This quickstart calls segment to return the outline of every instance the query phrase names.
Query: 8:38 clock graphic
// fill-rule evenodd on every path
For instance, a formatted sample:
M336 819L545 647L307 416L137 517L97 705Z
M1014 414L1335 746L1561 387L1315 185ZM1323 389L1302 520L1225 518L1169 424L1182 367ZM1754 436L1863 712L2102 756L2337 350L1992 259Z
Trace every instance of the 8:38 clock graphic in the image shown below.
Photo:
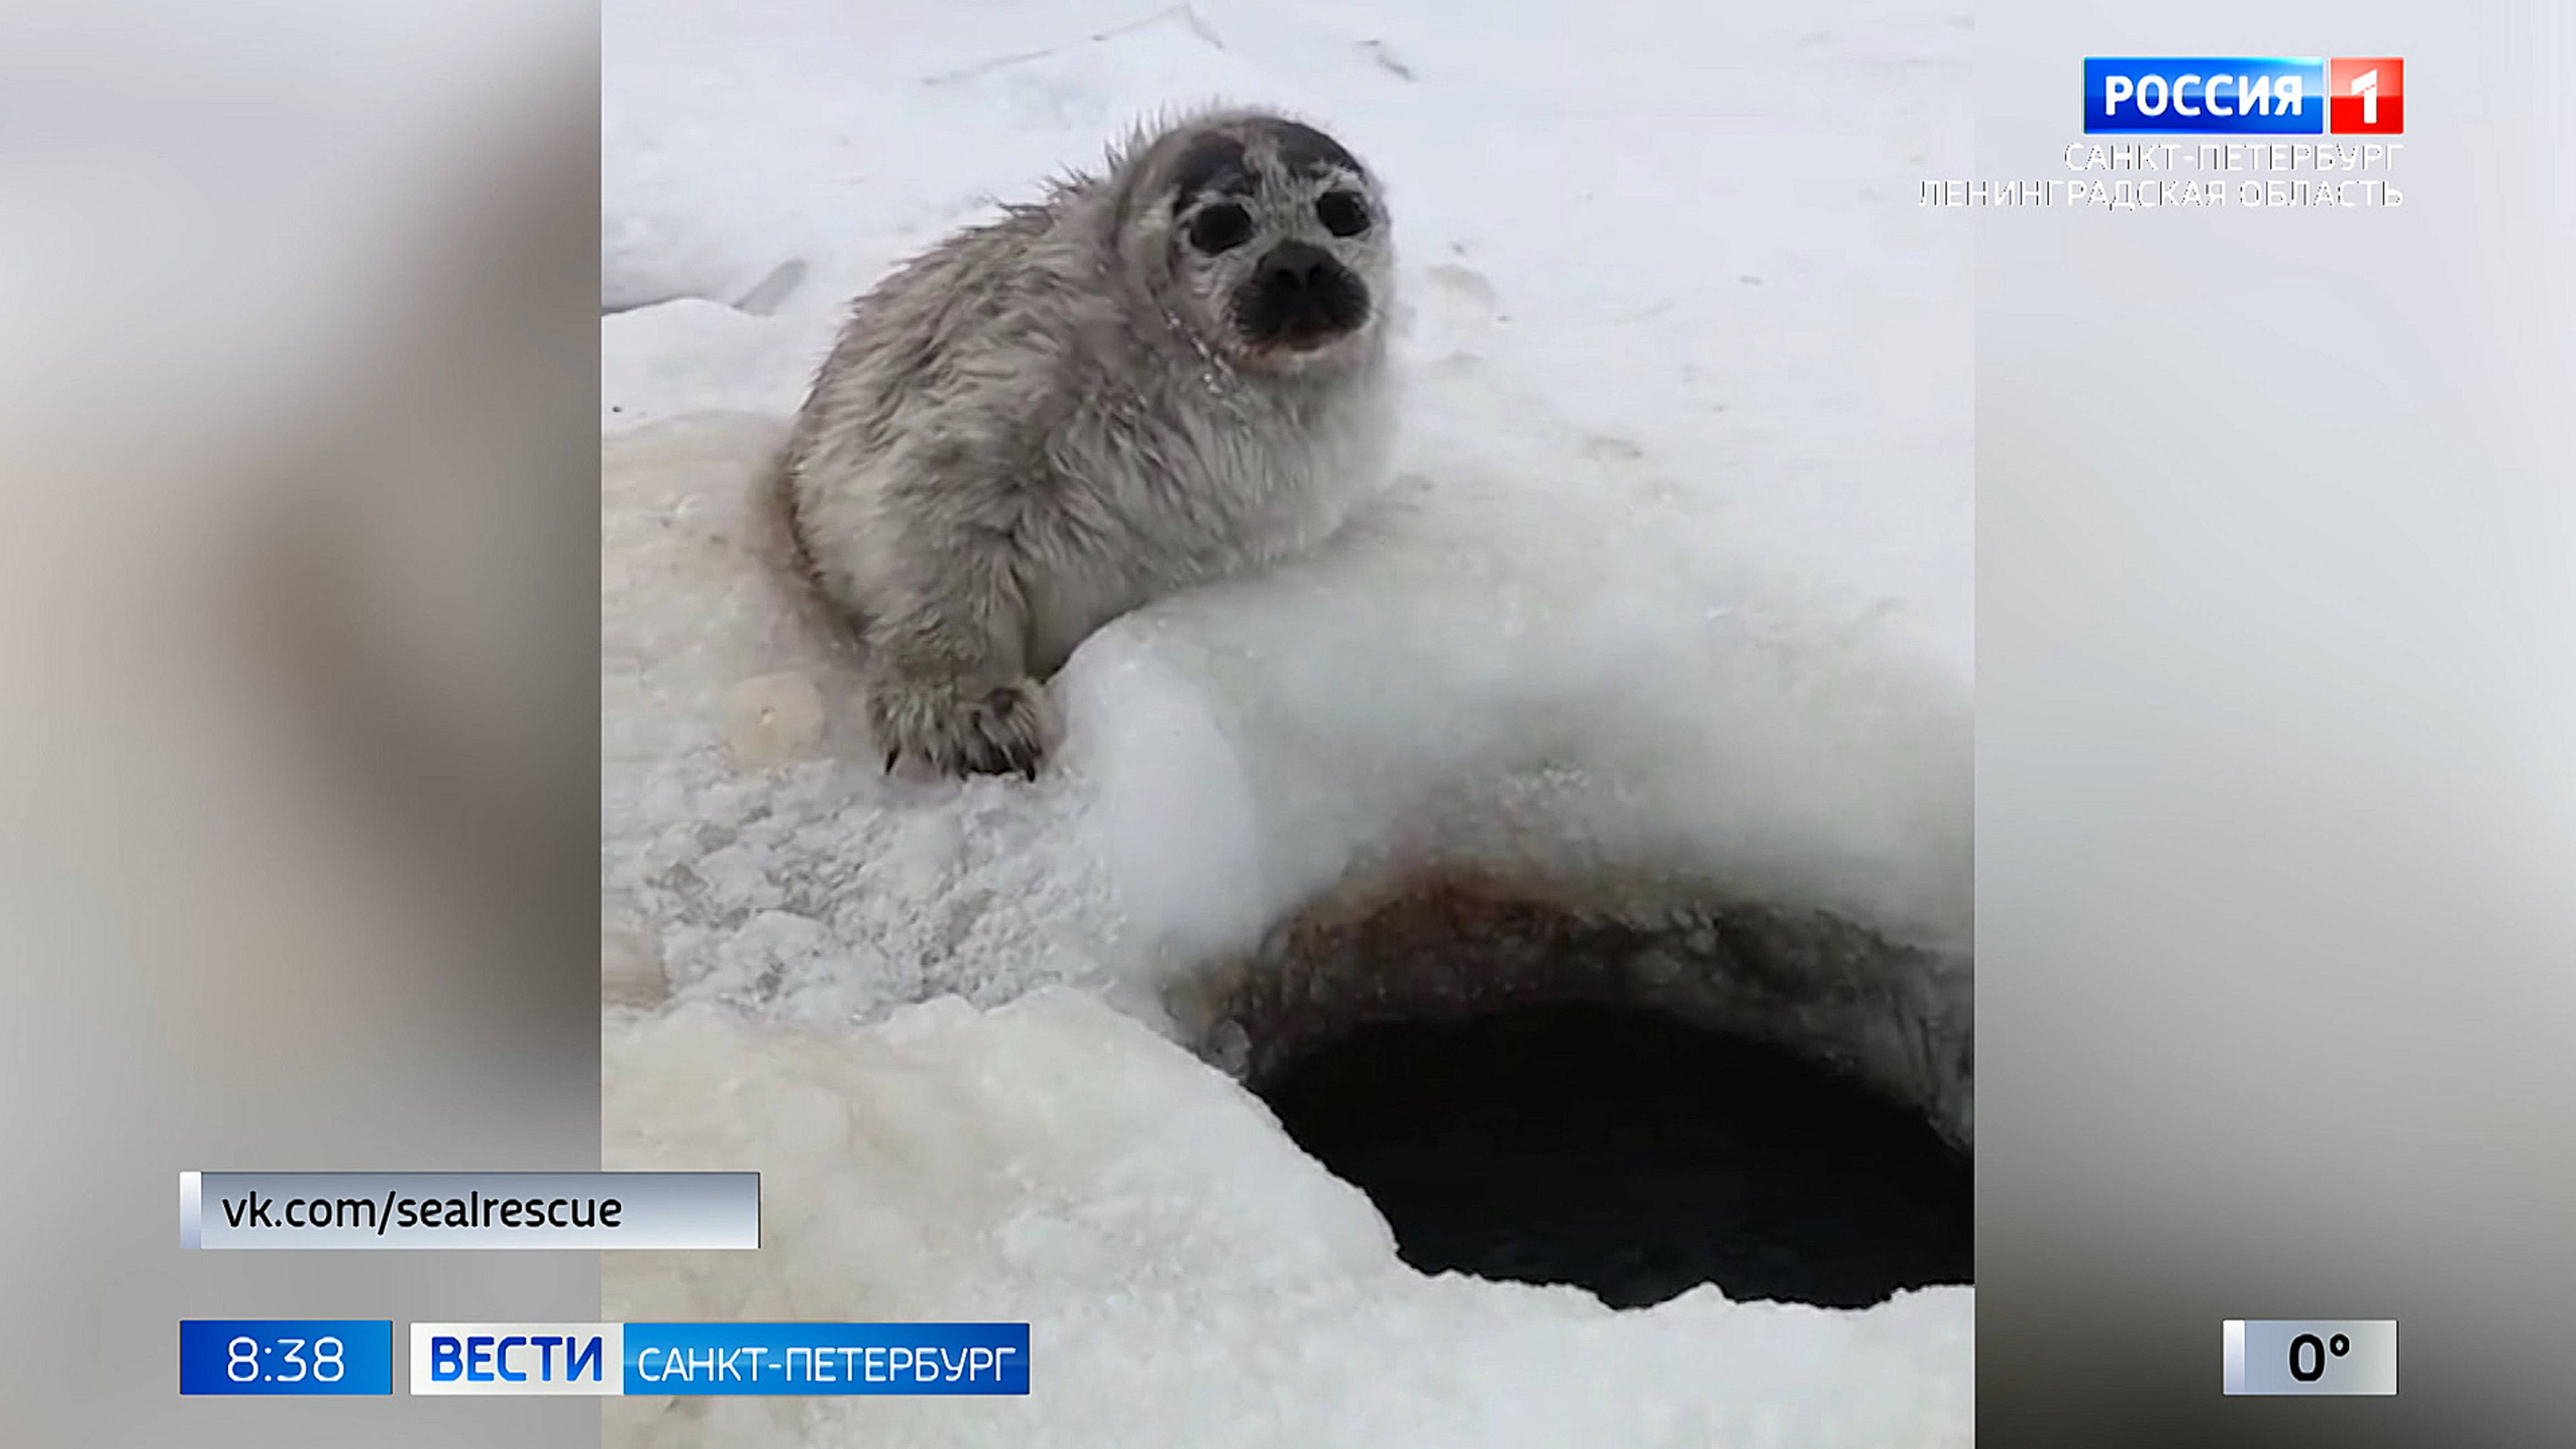
M179 1342L180 1392L184 1395L388 1395L392 1393L392 1322L388 1320L181 1320Z

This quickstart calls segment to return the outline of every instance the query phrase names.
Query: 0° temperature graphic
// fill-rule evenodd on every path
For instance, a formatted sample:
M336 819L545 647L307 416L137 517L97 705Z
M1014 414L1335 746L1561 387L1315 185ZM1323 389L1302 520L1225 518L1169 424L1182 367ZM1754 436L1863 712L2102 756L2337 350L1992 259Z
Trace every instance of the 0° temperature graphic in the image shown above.
M2229 1395L2394 1395L2397 1391L2397 1323L2393 1320L2317 1321L2287 1320L2226 1320L2223 1325L2223 1392Z

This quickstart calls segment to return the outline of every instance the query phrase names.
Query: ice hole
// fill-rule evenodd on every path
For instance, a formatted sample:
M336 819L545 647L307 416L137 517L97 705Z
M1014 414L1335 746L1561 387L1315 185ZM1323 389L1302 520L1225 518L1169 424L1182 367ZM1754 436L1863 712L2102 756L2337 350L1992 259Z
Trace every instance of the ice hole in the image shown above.
M1371 1196L1413 1268L1511 1281L1581 1285L1615 1308L1644 1307L1710 1283L1732 1298L1863 1308L1906 1288L1973 1281L1968 977L1963 967L1892 945L1833 917L1736 905L1665 908L1650 918L1451 879L1317 906L1272 933L1255 952L1189 978L1169 1000L1205 1053L1242 1077L1310 1156Z

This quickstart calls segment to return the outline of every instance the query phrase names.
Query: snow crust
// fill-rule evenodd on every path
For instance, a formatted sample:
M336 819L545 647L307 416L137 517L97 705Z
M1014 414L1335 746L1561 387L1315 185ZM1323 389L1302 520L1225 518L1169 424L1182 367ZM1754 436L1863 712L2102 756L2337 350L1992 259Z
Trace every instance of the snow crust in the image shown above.
M1972 1290L1911 1291L1865 1313L1729 1302L1707 1287L1643 1312L1612 1312L1584 1291L1424 1276L1398 1263L1383 1223L1363 1196L1298 1151L1257 1103L1178 1048L1087 996L1053 989L985 1013L952 998L904 1009L862 1034L814 1033L693 1006L608 1040L605 1165L756 1165L764 1174L764 1243L758 1253L605 1255L603 1289L614 1312L633 1319L1030 1321L1032 1394L1020 1399L622 1399L606 1401L607 1442L643 1446L1276 1445L1483 1449L1496 1445L1751 1446L1876 1449L1963 1445L1972 1441Z

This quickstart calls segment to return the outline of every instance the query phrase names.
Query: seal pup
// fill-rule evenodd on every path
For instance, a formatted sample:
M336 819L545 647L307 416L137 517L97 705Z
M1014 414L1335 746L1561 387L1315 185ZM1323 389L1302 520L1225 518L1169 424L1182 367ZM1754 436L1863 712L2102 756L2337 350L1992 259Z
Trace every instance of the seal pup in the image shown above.
M1218 110L1131 136L1100 176L1074 174L993 222L962 231L897 269L857 303L797 417L777 474L801 568L857 636L867 723L889 769L913 758L949 775L1036 770L1058 733L1042 684L1085 637L1116 616L1176 590L1273 562L1322 540L1381 478L1393 424L1386 340L1394 262L1384 195L1370 170L1323 130L1264 110Z

